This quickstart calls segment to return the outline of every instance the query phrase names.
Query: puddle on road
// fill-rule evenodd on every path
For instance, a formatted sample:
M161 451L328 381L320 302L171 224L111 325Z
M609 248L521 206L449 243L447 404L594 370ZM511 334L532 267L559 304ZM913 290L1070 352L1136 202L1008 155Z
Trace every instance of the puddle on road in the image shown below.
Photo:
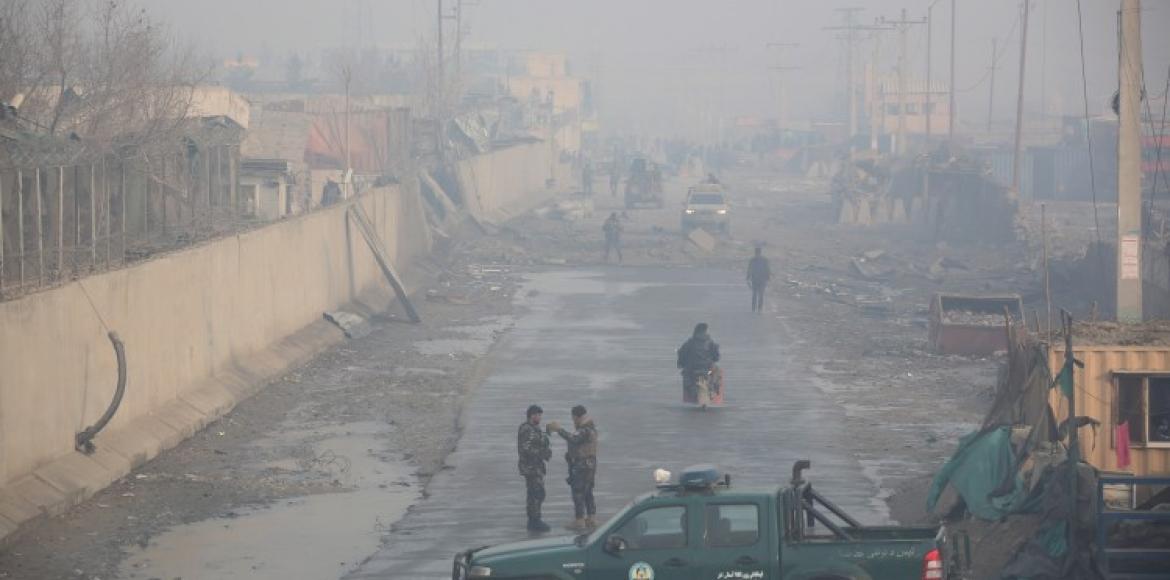
M281 500L270 506L237 510L237 517L212 519L176 527L155 537L145 549L134 548L122 566L120 575L125 578L152 578L284 580L290 578L338 578L352 570L378 548L384 529L400 518L418 497L416 481L408 464L386 462L374 456L384 445L376 433L367 431L327 438L314 445L318 457L344 457L348 468L337 477L351 491L313 495ZM293 462L274 462L268 466L289 469L304 468Z
M461 336L457 338L442 338L416 342L413 346L416 351L423 355L436 356L462 354L467 354L475 356L482 356L487 354L499 334L511 327L514 323L512 318L508 316L498 316L481 319L481 324L449 327L448 331Z

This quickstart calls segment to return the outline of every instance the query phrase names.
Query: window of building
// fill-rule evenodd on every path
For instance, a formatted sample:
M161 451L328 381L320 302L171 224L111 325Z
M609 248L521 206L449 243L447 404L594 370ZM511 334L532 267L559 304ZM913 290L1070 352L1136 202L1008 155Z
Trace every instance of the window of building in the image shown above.
M756 504L724 504L722 505L711 505L706 508L706 522L705 534L707 546L712 547L735 547L755 545L759 538L759 510Z
M886 115L898 115L899 109L898 104L886 104Z
M634 550L643 549L676 549L685 548L687 544L687 512L685 506L665 506L644 510L625 523L616 534L627 540L628 549Z
M1117 423L1128 423L1131 445L1146 446L1161 446L1170 447L1170 374L1135 374L1128 373L1116 375L1116 384L1117 392L1115 410Z
M915 103L906 103L906 115L919 115L919 104Z

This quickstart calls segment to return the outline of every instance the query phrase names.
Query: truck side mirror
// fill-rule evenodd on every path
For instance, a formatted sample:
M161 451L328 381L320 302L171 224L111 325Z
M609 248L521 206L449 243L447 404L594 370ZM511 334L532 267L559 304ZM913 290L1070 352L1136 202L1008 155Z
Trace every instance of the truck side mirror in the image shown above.
M619 535L614 534L607 537L604 547L606 551L612 554L617 555L621 553L627 549L628 543L626 539Z

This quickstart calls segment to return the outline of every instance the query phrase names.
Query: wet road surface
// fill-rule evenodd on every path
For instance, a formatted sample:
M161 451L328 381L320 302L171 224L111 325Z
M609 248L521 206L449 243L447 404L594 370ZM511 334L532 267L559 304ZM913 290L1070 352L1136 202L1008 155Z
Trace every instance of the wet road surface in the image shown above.
M446 468L430 482L429 498L416 505L394 528L383 548L348 578L449 579L453 554L460 549L525 538L524 484L516 469L515 436L528 404L542 404L546 419L571 426L569 410L575 404L587 405L600 433L596 497L602 521L635 495L652 489L651 471L660 466L676 472L690 464L710 462L731 473L735 487L786 483L795 459L812 459L809 477L825 494L865 523L884 523L888 517L877 488L851 453L844 429L845 412L795 369L801 342L784 323L783 308L769 303L765 315L750 312L750 291L735 272L694 269L613 268L532 274L516 298L522 311L512 332L496 347L494 371L469 399L464 415L464 433ZM699 321L709 322L714 339L721 344L728 397L724 407L703 412L682 403L680 379L674 367L676 349ZM554 435L544 513L556 535L573 517L565 478L564 442Z

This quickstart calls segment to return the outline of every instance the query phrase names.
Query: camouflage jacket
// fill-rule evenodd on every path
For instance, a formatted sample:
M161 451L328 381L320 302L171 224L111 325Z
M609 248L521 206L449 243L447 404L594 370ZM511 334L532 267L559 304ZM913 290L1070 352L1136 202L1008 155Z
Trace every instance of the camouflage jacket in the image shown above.
M538 427L526 421L519 426L517 445L519 458L518 467L521 475L544 475L546 471L545 462L551 458L551 453L549 437Z
M562 428L559 432L560 436L568 443L568 450L566 454L566 458L570 465L580 464L596 465L598 434L596 427L592 419L586 419L572 434Z

